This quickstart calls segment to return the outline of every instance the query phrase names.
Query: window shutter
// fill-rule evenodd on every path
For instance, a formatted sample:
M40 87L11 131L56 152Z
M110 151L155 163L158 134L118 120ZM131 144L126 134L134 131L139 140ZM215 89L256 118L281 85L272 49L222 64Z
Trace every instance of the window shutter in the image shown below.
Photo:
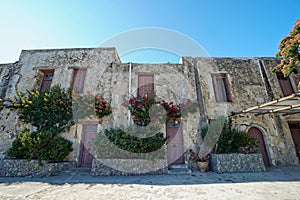
M43 78L40 89L40 92L43 92L51 87L51 85L54 73L54 70L42 70L43 74Z
M74 69L73 74L72 87L75 92L79 93L83 93L84 84L86 73L86 69Z
M147 95L147 97L153 99L154 97L154 75L139 75L138 80L138 96L145 97L143 96Z
M289 77L284 77L284 76L281 72L277 72L277 74L276 72L277 78L279 82L280 87L284 96L288 96L294 93L294 91L291 84Z
M215 96L216 102L231 102L232 100L231 94L230 92L229 83L226 74L214 74L212 75L213 85Z

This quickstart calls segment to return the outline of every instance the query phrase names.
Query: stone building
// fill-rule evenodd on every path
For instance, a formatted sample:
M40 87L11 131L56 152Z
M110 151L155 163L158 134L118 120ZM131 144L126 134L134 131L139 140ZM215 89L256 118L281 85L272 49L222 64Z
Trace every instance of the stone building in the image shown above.
M89 166L91 162L89 155L85 155L82 143L87 144L85 140L91 140L96 132L114 127L126 126L133 123L130 113L122 104L129 96L145 95L154 93L157 98L161 100L172 101L177 104L184 102L188 99L197 103L196 112L190 113L182 119L181 126L175 130L178 136L172 143L174 148L167 147L167 163L187 163L188 149L197 147L201 143L200 134L200 129L221 115L231 116L233 127L245 131L260 140L260 146L266 166L299 165L299 152L300 116L295 109L288 112L271 112L276 109L267 107L263 110L259 105L297 93L296 83L299 79L299 75L295 74L285 79L281 74L273 74L269 72L269 68L276 65L280 60L276 58L202 58L182 57L181 64L173 64L169 63L157 64L121 63L115 48L88 48L86 49L60 49L38 50L23 50L17 63L0 65L0 98L4 98L9 95L14 96L17 90L31 89L42 90L57 84L67 89L71 84L82 94L90 93L103 95L106 100L110 102L113 108L113 114L102 119L101 123L96 119L87 119L79 121L67 132L62 134L73 142L73 152L68 156L69 160L77 161L80 166ZM0 128L0 153L4 155L23 125L18 121L18 117L15 112L5 109L1 110ZM166 135L172 134L172 129L164 125L163 130ZM279 106L272 103L273 107Z

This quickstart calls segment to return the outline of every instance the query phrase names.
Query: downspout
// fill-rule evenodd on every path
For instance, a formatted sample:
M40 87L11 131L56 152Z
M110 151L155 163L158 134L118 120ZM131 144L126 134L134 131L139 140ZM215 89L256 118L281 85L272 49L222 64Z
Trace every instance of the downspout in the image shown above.
M132 64L133 63L129 62L129 68L128 83L128 100L129 100L131 93L131 84L132 68ZM128 126L130 126L131 120L131 114L129 109L128 108L127 115L128 117L127 118L128 122L127 120Z

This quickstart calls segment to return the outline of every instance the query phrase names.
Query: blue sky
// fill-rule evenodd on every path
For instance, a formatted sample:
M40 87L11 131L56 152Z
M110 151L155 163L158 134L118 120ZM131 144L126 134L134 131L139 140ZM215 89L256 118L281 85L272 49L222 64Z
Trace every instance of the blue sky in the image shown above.
M279 1L271 0L226 0L204 1L200 0L190 1L160 0L84 0L80 1L72 0L0 0L0 63L14 62L18 60L19 55L22 49L72 48L91 47L97 47L108 38L133 29L147 27L158 27L173 30L183 34L193 39L205 49L211 57L241 57L264 56L274 56L278 49L278 45L283 36L288 35L297 19L300 19L300 0L292 0ZM123 62L177 62L177 56L170 53L148 49L144 51L135 52L121 57Z

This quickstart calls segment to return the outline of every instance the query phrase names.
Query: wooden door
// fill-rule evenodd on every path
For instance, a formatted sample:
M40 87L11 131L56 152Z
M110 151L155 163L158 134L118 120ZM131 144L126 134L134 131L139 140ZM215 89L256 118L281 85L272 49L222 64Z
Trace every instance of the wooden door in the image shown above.
M172 164L182 164L184 163L183 148L183 141L182 128L181 126L177 127L168 127L168 125L166 130L167 140L167 160L169 165Z
M94 154L93 150L92 145L91 143L96 136L97 128L97 124L84 124L83 126L82 137L81 146L80 165L82 167L90 167L92 166L92 162L94 158Z
M295 146L296 154L297 155L299 162L300 160L300 127L299 122L289 122L289 125L293 141Z
M259 148L260 152L262 155L265 166L269 166L269 160L265 145L264 139L262 134L260 130L257 128L253 127L249 129L248 133L251 138L256 139L259 143Z
M284 96L288 96L294 93L294 91L289 77L284 77L284 76L281 72L277 72L276 74L279 82L279 84L281 88L282 92Z

